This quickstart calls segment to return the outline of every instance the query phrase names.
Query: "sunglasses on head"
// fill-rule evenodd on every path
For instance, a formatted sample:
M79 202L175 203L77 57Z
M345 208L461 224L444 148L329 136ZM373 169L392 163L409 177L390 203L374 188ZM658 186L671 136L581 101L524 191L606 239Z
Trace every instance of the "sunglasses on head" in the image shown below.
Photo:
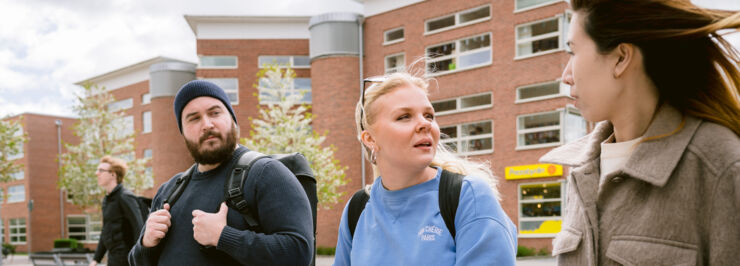
M360 119L360 126L361 130L364 130L363 122L364 120L364 108L365 96L365 92L368 87L367 84L369 83L373 84L374 83L381 83L386 80L386 76L374 76L363 79L363 86L361 92L361 98Z

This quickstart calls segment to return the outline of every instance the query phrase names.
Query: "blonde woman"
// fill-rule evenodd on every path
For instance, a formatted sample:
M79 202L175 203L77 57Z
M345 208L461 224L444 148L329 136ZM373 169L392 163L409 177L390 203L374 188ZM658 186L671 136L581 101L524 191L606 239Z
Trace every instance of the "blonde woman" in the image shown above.
M549 152L541 161L573 166L568 178L567 203L562 231L555 238L553 251L561 265L737 265L740 260L740 179L740 77L737 52L716 32L725 29L736 32L740 25L740 13L698 8L687 0L571 0L574 12L570 25L568 43L572 54L561 80L571 86L571 94L586 120L599 123L590 135Z
M357 105L356 118L359 139L366 151L377 177L369 192L369 198L353 229L348 222L348 207L345 208L340 225L335 261L335 265L514 265L516 250L516 228L501 208L490 169L485 165L475 163L459 158L448 151L439 142L440 132L432 106L427 96L428 81L405 73L395 73L383 78L382 82L374 84L366 90ZM463 175L458 205L454 219L454 239L440 213L439 195L440 180L444 170Z

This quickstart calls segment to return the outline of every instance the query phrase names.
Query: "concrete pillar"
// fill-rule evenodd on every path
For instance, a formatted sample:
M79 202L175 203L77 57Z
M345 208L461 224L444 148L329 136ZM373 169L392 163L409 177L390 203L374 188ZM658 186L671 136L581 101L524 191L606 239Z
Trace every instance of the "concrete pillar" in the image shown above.
M179 62L164 62L155 64L150 67L150 85L152 121L152 132L157 132L152 137L152 170L155 178L154 183L161 184L170 179L173 175L186 169L194 163L186 147L183 137L179 131L174 113L174 97L181 86L190 81L195 79L195 64Z
M316 116L313 122L313 126L318 133L328 131L326 143L333 143L337 149L335 155L342 165L348 167L345 173L349 182L345 188L347 192L343 200L329 210L321 210L318 216L318 233L317 246L335 246L338 227L344 205L351 194L361 186L361 148L356 139L356 132L354 128L354 106L360 94L359 51L359 24L362 18L359 14L348 13L330 13L312 17L309 22L313 112Z

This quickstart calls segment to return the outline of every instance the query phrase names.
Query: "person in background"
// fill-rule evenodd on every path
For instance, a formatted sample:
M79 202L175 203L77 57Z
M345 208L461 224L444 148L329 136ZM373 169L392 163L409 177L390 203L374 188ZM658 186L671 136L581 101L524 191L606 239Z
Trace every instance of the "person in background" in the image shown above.
M98 245L93 260L89 265L94 266L101 262L107 251L108 255L107 265L115 266L120 265L129 265L127 259L127 255L136 241L139 231L143 224L143 221L134 195L127 189L123 185L124 176L126 175L127 167L126 162L121 159L108 156L104 156L98 165L96 171L98 185L105 190L106 194L102 204L103 218L103 226Z
M571 95L586 120L599 123L589 135L553 150L542 157L540 161L571 166L563 226L553 242L553 251L560 265L736 265L740 259L740 175L740 79L738 52L721 36L726 32L736 32L740 26L740 13L700 8L685 0L571 0L573 14L567 40L571 55L562 77L563 82L571 86Z
M340 223L334 265L514 265L517 247L516 228L500 206L494 179L488 166L472 162L454 155L439 142L440 130L435 118L434 110L427 96L428 81L405 73L394 73L384 78L382 82L374 84L365 91L356 108L356 123L359 139L373 167L376 178L369 192L369 199L351 235L348 223L348 207L344 209ZM459 205L454 219L455 237L453 238L440 214L438 187L443 170L464 175L459 198Z

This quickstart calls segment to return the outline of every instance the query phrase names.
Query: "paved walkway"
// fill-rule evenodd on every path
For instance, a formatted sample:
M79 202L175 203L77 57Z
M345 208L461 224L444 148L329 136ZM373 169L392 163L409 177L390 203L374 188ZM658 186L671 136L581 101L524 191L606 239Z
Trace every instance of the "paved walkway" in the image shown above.
M517 266L555 266L556 262L555 258L528 258L526 259L518 259L516 263ZM334 260L332 256L325 256L321 255L317 257L316 266L331 266Z
M553 258L537 258L535 259L521 259L517 260L516 265L519 266L552 266L556 265L556 260ZM3 266L33 266L29 259L27 255L14 255L9 258L3 259ZM316 266L331 266L334 260L333 256L318 256Z

